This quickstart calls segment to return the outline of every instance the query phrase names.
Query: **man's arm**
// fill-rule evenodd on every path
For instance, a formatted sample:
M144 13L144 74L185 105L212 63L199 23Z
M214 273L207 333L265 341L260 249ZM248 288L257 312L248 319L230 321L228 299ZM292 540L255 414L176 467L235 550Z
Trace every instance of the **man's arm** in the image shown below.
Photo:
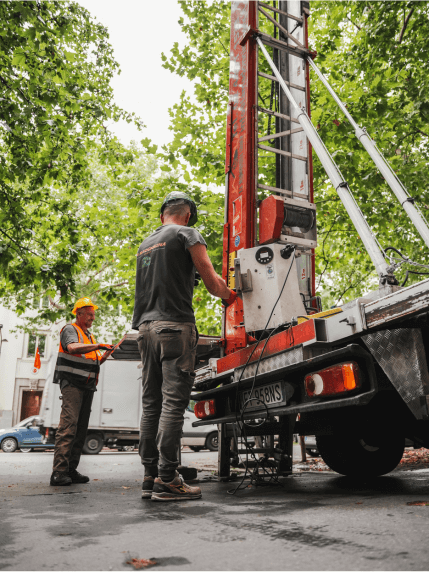
M225 282L215 271L211 261L207 253L206 246L200 243L198 243L188 248L191 255L193 262L205 285L211 295L227 300L235 293L226 286Z
M84 354L101 349L108 349L113 347L107 344L87 344L75 343L71 343L67 345L67 352L71 354Z

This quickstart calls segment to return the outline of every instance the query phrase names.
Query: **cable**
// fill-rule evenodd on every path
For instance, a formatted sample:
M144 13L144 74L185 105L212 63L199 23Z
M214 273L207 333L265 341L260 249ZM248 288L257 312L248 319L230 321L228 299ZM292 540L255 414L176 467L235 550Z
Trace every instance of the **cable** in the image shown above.
M405 285L408 279L409 275L409 274L424 275L428 275L429 277L429 273L423 272L418 272L407 270L406 271L406 276L404 280L401 285L401 287Z
M244 438L246 450L246 461L245 472L240 482L235 489L228 490L228 494L234 495L240 489L248 473L248 465L249 449L251 449L247 440L247 435L245 430L244 413L248 403L255 400L252 396L261 359L269 340L275 331L284 326L284 324L278 326L272 330L267 338L260 354L258 360L254 375L250 393L250 398L245 402L240 410L240 421L238 418L238 400L240 384L247 366L267 329L276 307L282 295L295 259L295 247L293 247L291 263L288 270L282 287L278 297L272 309L266 324L246 362L242 370L237 384L235 404L236 416L236 423L240 430L240 437ZM259 468L263 468L263 474L267 473L267 465L272 469L276 467L275 463L267 459L263 467L261 464L261 460L256 458L255 454L251 452L256 463L256 467L251 475L251 482L255 484L261 484L264 479L259 473ZM279 485L278 478L272 470L270 477L269 483L275 482ZM268 416L268 411L265 403L262 402L267 412L267 416L260 425L264 424Z

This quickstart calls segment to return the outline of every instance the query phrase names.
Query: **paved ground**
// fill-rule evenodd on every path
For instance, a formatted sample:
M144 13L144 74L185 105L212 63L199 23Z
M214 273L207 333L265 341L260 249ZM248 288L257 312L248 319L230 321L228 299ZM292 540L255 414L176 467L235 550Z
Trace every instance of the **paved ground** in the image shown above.
M125 561L134 558L155 558L161 570L427 570L429 553L427 538L429 506L409 506L410 502L429 501L429 470L395 472L370 483L357 485L332 473L301 473L284 480L284 487L247 488L233 496L226 494L235 484L215 482L209 471L200 473L204 499L176 504L144 501L140 498L141 468L137 454L108 452L83 458L80 469L92 477L90 484L53 488L47 485L52 463L52 453L0 454L0 570L133 570ZM214 464L216 453L183 453L183 463L189 465L195 460L199 466Z

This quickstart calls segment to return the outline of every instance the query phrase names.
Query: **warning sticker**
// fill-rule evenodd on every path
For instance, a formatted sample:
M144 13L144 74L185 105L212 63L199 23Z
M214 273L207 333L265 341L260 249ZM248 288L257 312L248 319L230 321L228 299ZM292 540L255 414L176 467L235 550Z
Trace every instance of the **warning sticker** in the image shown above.
M239 235L242 231L242 197L240 196L239 198L233 201L233 236Z
M268 279L275 278L275 274L274 265L272 264L267 264L266 267L266 275Z

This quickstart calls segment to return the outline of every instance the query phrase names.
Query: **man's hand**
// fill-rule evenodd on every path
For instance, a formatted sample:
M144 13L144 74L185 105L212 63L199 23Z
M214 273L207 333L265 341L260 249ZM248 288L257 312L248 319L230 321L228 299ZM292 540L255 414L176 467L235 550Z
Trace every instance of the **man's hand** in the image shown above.
M230 293L230 295L228 299L222 299L222 305L226 307L227 307L234 303L238 296L237 297L237 293L231 290Z
M193 262L209 293L217 297L228 299L231 293L225 282L215 271L211 261L207 253L206 247L202 243L197 243L188 249L191 255Z
M114 346L110 344L98 344L98 349L111 350L112 350Z

